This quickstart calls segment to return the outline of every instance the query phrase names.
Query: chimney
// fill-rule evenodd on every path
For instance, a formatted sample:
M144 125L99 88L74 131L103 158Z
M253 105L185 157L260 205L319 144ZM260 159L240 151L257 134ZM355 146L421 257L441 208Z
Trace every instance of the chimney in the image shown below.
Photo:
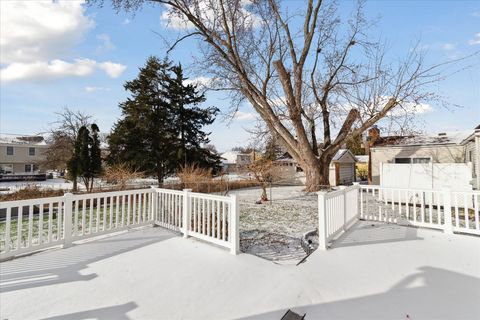
M373 146L375 143L380 137L380 132L379 128L375 125L368 130L368 136L367 138L369 146Z

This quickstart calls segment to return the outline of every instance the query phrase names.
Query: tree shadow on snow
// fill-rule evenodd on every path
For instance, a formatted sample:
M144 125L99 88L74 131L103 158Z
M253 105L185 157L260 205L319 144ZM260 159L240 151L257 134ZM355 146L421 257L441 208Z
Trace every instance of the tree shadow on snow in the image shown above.
M306 314L305 320L314 319L405 319L411 320L424 319L477 319L480 312L480 279L478 278L444 269L427 266L418 269L417 273L409 275L385 292L360 296L355 298L302 306L286 305L284 309L250 316L241 319L245 320L250 319L280 319L285 312L290 309L299 314ZM358 276L362 277L360 270Z

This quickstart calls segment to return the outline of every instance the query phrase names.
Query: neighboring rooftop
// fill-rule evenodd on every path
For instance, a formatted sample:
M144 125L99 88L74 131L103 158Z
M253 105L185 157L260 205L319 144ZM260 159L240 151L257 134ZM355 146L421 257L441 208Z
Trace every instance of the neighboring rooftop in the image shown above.
M46 145L46 143L44 137L39 135L30 135L12 134L0 133L0 143L6 144L27 145Z
M355 155L355 160L356 158L357 162L363 163L367 163L369 160L369 156L367 155Z
M451 132L442 132L435 135L402 136L393 136L381 137L375 142L374 147L395 146L410 146L441 145L456 144L460 144L466 140L472 133L472 131L455 131Z

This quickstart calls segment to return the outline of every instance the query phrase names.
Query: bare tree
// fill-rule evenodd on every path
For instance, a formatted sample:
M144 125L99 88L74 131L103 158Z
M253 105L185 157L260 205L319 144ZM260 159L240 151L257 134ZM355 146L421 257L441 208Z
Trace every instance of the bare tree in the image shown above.
M45 159L41 164L43 168L62 171L66 170L67 162L72 156L75 142L79 129L83 126L88 127L92 122L92 116L80 111L75 111L65 106L61 111L56 113L57 116L57 120L51 124L51 127L48 133L48 147L45 152ZM76 189L76 181L73 181L75 191Z
M163 4L172 24L184 26L185 33L178 37L171 49L179 42L190 37L196 37L203 41L198 44L203 59L195 64L214 78L210 84L216 89L229 91L235 104L233 111L246 99L257 112L265 125L300 165L306 174L306 190L313 191L329 183L329 164L335 153L347 140L361 135L366 129L387 117L399 117L395 110L412 111L423 101L435 98L427 86L441 78L440 68L445 65L426 66L423 54L413 48L401 62L386 63L384 46L371 40L367 33L373 24L365 19L361 1L347 22L340 19L335 1L309 0L303 6L304 12L293 14L277 0L261 0L255 1L231 0L111 0L117 9L135 10L147 2Z
M267 188L268 184L272 183L277 178L274 163L272 160L263 157L257 159L248 165L247 168L248 172L252 173L256 181L258 181L261 187L262 191L260 198L260 201L268 201Z

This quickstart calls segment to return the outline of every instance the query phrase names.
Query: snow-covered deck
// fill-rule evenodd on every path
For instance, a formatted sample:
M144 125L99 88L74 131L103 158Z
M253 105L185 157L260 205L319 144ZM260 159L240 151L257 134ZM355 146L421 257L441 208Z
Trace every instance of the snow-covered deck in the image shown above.
M247 254L231 255L225 250L191 239L184 239L176 234L161 228L147 228L63 249L53 250L1 263L0 319L6 319L279 319L289 307L298 313L307 313L306 319L477 319L480 312L480 239L476 237L444 234L438 231L367 222L360 222L337 241L333 250L314 252L307 261L299 266L281 265Z

